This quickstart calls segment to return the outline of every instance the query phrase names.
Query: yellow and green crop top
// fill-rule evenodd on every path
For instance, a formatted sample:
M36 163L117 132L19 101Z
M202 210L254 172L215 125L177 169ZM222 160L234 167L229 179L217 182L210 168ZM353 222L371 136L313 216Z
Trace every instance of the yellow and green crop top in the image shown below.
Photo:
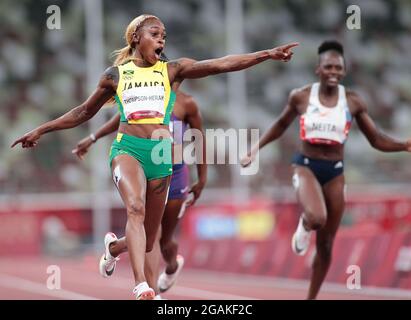
M116 92L115 99L118 105L121 117L119 121L131 124L163 124L168 125L176 97L170 86L167 67L167 62L159 61L151 67L143 68L137 67L133 61L118 66L119 76L118 86Z

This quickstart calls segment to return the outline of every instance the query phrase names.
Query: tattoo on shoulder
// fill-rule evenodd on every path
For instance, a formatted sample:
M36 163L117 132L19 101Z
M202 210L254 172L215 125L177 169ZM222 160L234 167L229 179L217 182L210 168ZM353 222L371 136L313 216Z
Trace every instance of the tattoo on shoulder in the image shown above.
M179 60L175 60L168 62L168 65L173 68L177 68L181 65L180 64Z

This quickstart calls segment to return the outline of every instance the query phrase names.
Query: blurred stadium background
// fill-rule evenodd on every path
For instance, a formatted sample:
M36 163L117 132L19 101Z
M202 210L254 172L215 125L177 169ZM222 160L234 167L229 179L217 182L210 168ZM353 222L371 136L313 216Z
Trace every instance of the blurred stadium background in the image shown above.
M97 273L97 254L102 248L102 236L109 229L122 235L126 216L110 176L107 157L111 138L102 139L84 161L78 161L71 152L76 143L114 113L115 109L102 109L96 119L77 128L46 135L35 150L9 149L14 139L43 122L59 116L85 99L97 82L98 75L113 62L109 58L113 50L123 47L124 29L132 19L142 13L153 13L162 19L167 29L167 55L171 58L188 57L203 59L234 53L255 51L292 41L300 41L292 62L286 64L266 62L245 72L186 81L181 88L196 99L201 109L206 129L255 128L266 130L282 109L290 90L316 80L314 69L317 62L316 48L324 40L335 38L344 43L348 72L344 84L358 91L368 103L370 114L382 130L396 137L411 137L411 59L411 2L407 0L359 0L355 2L332 0L208 0L93 1L71 0L58 1L0 0L0 93L2 116L0 120L0 278L0 299L25 299L48 297L41 289L26 290L46 281L46 265L67 263L93 275ZM260 171L254 176L240 176L238 165L210 165L207 185L197 206L187 212L179 231L182 252L187 258L187 270L182 281L193 288L191 299L212 297L198 294L202 283L195 270L264 277L261 282L280 281L283 290L295 288L298 280L299 293L282 295L271 288L266 296L246 296L267 299L287 298L304 299L314 247L304 258L292 256L290 242L299 214L291 184L290 160L298 145L296 122L283 137L260 152ZM354 124L346 148L346 179L348 186L348 206L336 241L333 264L327 278L328 286L339 285L346 298L355 298L353 291L346 288L350 264L361 267L361 283L363 287L391 288L378 295L367 297L411 297L411 208L409 155L404 153L385 154L372 149ZM352 3L361 8L361 30L349 30L346 25L347 8ZM118 295L102 296L97 294L50 296L56 298L128 298L132 280L121 284L125 291ZM50 4L61 8L61 30L49 30L46 24ZM239 288L217 299L241 298ZM122 261L123 276L132 279L126 262ZM86 279L71 291L82 292ZM177 286L169 297L179 299ZM88 70L97 70L91 76Z

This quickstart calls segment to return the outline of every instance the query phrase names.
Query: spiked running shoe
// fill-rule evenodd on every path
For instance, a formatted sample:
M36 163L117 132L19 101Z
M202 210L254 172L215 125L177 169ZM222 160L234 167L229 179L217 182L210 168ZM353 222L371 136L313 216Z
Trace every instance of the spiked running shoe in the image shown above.
M180 273L182 269L184 264L184 260L183 256L179 255L177 255L177 267L176 271L172 274L167 274L164 270L159 277L158 282L158 287L160 292L162 293L168 290L173 286L177 279L179 274Z
M136 300L154 300L156 296L154 290L148 286L147 282L143 282L135 286L134 290L133 288L133 293L135 296Z
M303 256L307 251L309 247L311 235L311 231L307 231L304 227L303 224L303 220L302 216L301 216L296 230L292 238L292 242L291 244L293 252L298 255Z
M117 236L114 233L110 232L105 235L104 241L105 249L105 253L101 256L99 264L99 271L101 275L105 278L106 278L112 275L115 269L117 261L121 260L117 257L113 257L110 253L109 247L111 243L112 243L118 240Z

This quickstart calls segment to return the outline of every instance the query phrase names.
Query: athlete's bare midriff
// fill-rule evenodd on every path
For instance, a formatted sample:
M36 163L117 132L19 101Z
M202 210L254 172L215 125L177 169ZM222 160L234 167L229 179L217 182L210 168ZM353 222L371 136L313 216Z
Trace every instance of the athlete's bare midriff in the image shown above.
M121 122L119 126L118 132L124 134L141 138L149 139L154 138L152 139L170 138L171 136L168 126L161 124L130 124Z
M315 144L309 143L305 141L302 141L301 148L301 153L306 156L313 159L327 160L332 161L336 161L343 160L344 156L344 148L342 144L335 145Z

